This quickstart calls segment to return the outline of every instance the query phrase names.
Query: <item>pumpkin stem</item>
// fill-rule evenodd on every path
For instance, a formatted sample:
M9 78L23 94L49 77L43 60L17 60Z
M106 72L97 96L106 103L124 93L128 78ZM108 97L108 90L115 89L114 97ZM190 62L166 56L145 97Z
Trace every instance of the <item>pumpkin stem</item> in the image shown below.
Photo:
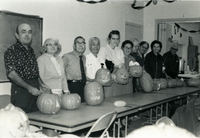
M103 67L104 65L104 63L101 63L101 68L105 68Z

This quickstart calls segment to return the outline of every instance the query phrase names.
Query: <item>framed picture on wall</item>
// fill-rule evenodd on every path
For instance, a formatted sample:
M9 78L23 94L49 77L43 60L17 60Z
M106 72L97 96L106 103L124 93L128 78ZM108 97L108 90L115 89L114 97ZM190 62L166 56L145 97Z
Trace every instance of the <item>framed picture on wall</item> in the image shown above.
M6 11L0 11L0 82L5 82L9 81L9 80L6 75L6 73L4 61L4 53L7 49L9 47L15 43L16 43L15 33L16 31L17 26L22 23L28 23L32 28L32 41L31 46L34 50L37 58L39 56L41 52L42 40L43 19L38 16L32 15L28 15L22 14Z

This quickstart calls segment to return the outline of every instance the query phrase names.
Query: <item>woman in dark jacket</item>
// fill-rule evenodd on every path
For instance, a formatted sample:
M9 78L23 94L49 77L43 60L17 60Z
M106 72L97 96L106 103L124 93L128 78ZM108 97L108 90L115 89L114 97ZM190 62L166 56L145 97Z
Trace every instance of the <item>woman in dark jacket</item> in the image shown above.
M154 80L155 77L156 78L158 79L163 77L162 68L162 56L159 54L162 48L162 43L160 41L154 40L151 44L151 49L152 51L147 54L145 58L145 67L144 65L146 72L148 72Z

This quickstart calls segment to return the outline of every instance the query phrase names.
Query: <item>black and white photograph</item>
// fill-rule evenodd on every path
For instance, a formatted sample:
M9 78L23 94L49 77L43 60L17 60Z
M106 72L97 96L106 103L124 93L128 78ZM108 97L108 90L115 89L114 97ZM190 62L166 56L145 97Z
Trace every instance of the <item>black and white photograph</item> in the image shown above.
M48 138L52 137L57 138L147 138L195 138L200 137L200 33L200 0L13 0L1 0L0 5L0 138L13 137Z

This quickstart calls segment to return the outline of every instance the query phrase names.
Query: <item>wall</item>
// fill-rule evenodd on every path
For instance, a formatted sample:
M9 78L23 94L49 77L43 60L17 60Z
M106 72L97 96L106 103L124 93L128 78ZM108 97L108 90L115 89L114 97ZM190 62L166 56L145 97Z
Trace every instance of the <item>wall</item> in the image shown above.
M13 0L1 0L0 9L1 11L4 10L25 14L32 15L37 15L43 18L43 42L47 38L51 37L58 38L62 46L62 50L61 57L65 53L72 51L72 47L74 38L80 35L84 37L87 43L90 37L96 36L100 38L102 46L106 44L107 35L111 30L116 29L121 32L121 42L124 41L125 35L125 21L129 22L143 25L143 10L137 11L139 10L132 10L131 5L132 1L118 1L116 2L112 1L108 1L104 3L94 4L81 3L74 0ZM10 91L10 84L0 83L0 88L4 89L2 91ZM88 45L87 47L86 54L88 53ZM1 89L0 90L1 95Z
M200 1L191 1L193 2L187 1L180 1L180 0L172 3L168 3L163 1L158 1L157 5L153 5L153 4L150 5L144 9L144 24L143 22L144 28L144 40L148 41L150 44L155 38L155 19L160 19L179 18L199 18L200 16Z
M157 5L154 5L152 4L145 8L144 13L144 24L143 22L144 28L144 40L145 40L150 43L155 39L155 19L160 19L179 18L200 18L200 1L196 0L196 1L189 2L191 1L180 1L180 0L172 3L168 3L163 1L158 1ZM186 55L187 51L186 52L186 45L188 44L188 37L187 39L184 35L184 39L182 39L178 42L181 43L183 43L185 46L183 49L184 49L183 54L184 55ZM198 39L194 39L194 44L200 46L199 39L198 37ZM192 30L194 28L189 29L188 27L188 30ZM197 30L199 29L194 29ZM185 58L184 56L182 57Z
M199 42L200 37L200 33L192 33L183 31L180 29L179 28L179 32L175 34L174 33L174 29L172 29L172 31L174 35L174 40L178 40L179 44L180 43L184 45L179 48L183 51L182 52L180 56L184 59L186 60L186 66L188 63L187 59L188 55L188 51L189 41L189 36L192 37L193 43L193 45L199 46L199 49L198 49L200 52L200 40ZM196 24L178 24L183 28L188 29L188 31L191 30L200 30L200 23ZM182 37L179 36L181 31L182 35Z

